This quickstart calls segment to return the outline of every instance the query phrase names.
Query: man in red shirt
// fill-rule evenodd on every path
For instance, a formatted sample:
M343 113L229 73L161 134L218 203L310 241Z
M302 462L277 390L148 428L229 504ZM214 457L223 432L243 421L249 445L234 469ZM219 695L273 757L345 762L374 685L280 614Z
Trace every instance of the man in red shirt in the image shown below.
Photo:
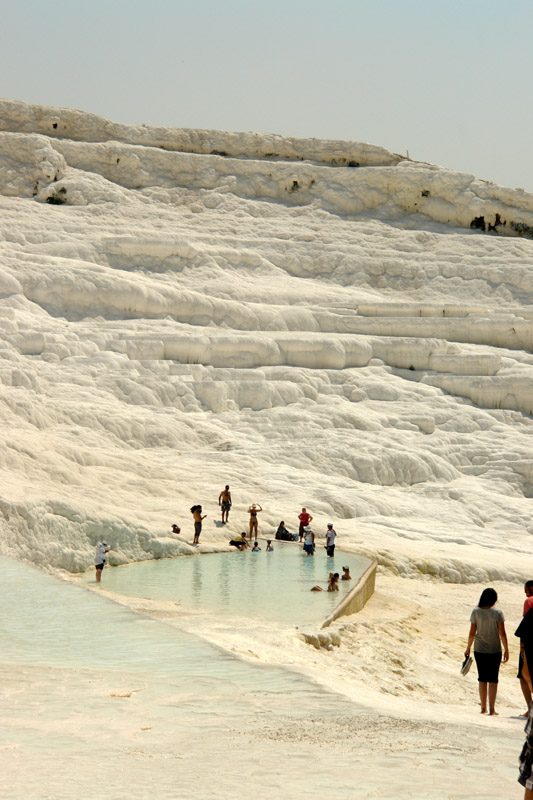
M302 542L304 534L304 528L309 525L313 518L306 510L306 508L302 508L302 512L299 514L298 518L300 522L299 527L299 541Z

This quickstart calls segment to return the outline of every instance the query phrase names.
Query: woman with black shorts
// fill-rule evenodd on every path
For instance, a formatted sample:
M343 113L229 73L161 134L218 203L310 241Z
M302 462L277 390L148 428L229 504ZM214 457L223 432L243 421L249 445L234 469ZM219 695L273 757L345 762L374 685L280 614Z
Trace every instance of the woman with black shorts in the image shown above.
M481 707L481 713L487 713L487 693L489 704L489 715L497 715L495 708L500 662L508 662L509 654L503 612L494 608L497 598L496 590L488 588L482 592L478 605L472 612L470 619L471 624L465 656L469 656L472 645L474 643L474 656L478 671L479 692ZM502 659L502 643L504 650Z

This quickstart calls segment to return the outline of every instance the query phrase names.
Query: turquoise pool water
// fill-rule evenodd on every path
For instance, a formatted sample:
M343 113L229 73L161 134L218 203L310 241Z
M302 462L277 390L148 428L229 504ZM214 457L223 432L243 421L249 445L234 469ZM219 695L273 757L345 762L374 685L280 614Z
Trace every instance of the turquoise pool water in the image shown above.
M177 602L187 609L208 611L233 616L253 617L293 625L318 623L324 620L355 584L371 561L361 556L337 552L334 558L328 558L319 543L314 557L307 556L296 543L274 542L274 552L266 553L266 541L260 541L261 552L254 553L250 551L206 554L142 562L115 568L106 567L103 573L102 586L121 595ZM342 565L350 567L352 581L339 581L339 592L331 593L326 592L329 571L342 573ZM313 585L320 585L325 591L311 592ZM87 581L94 580L94 572L87 574Z

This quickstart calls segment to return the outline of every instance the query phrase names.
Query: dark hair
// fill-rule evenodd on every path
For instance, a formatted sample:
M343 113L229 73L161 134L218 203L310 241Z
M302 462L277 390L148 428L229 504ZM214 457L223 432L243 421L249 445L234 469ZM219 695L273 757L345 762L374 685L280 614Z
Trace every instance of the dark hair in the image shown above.
M533 588L533 580L528 580L530 581L525 582L524 587L531 591Z
M201 510L201 506L199 505L195 505L191 507L190 511L193 513L198 510Z
M478 607L482 608L487 607L492 607L496 603L498 598L497 593L493 588L486 588L482 593L479 600Z

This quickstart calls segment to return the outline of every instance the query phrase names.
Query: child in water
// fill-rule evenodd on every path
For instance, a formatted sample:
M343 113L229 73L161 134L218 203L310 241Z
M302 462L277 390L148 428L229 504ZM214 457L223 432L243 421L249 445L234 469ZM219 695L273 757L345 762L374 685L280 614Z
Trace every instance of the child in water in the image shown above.
M257 552L261 550L261 549L258 544L258 541L255 541L254 544L254 548L253 546L252 552Z
M349 566L344 566L342 567L343 573L341 580L351 580L351 576L349 570Z
M330 573L329 577L328 588L328 592L339 591L338 583L339 579L339 573Z
M271 543L271 540L267 540L267 545L266 552L273 552L274 550L274 549Z

